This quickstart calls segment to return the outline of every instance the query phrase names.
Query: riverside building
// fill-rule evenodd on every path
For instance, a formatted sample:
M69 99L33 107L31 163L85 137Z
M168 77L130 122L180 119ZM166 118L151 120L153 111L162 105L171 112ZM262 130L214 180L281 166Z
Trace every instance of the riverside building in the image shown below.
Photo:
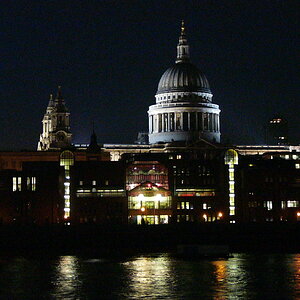
M212 92L204 73L191 63L185 28L182 23L175 64L165 72L160 79L155 97L157 102L150 106L148 111L149 129L149 143L129 144L98 144L95 132L91 135L91 142L87 145L72 144L72 133L70 125L70 113L67 108L60 87L55 99L51 96L42 122L43 128L38 144L38 151L24 152L0 152L0 223L70 224L93 223L99 224L114 223L126 224L149 225L192 222L203 223L296 222L300 220L300 147L281 144L259 146L223 145L220 140L220 107L212 102Z

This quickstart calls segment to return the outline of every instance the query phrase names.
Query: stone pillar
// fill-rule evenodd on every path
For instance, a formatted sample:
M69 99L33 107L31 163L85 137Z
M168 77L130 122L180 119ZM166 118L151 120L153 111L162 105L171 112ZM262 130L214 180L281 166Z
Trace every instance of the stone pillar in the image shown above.
M149 133L151 134L153 131L153 115L150 115L149 118Z

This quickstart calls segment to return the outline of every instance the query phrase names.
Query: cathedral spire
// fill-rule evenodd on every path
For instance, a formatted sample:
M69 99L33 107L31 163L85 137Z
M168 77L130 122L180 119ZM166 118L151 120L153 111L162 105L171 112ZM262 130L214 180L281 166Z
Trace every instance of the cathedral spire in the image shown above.
M49 100L48 107L53 107L54 105L53 94L50 94Z
M190 59L189 52L189 46L187 42L185 30L185 25L184 20L182 20L181 25L181 32L179 38L179 42L177 46L177 56L176 63L189 62L189 57Z
M96 153L101 151L101 147L98 144L97 140L97 136L95 132L94 123L93 121L92 126L93 130L92 133L89 146L88 145L87 151L90 152Z
M63 99L62 95L61 86L58 86L58 89L56 99L60 100Z

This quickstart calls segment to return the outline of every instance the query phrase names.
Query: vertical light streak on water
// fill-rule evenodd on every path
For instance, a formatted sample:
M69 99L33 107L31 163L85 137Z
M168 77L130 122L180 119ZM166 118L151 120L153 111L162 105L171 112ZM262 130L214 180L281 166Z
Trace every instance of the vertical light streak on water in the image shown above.
M213 274L214 276L214 289L213 287L214 293L214 299L224 299L224 295L226 294L227 290L226 284L227 282L227 261L225 260L219 260L215 261L211 261L211 263L214 268Z
M173 294L172 290L174 282L174 275L172 271L170 259L166 255L162 255L158 257L150 257L144 256L128 262L122 263L123 266L127 274L127 283L128 289L124 295L130 297L130 299L139 299L151 296L155 299L155 297L162 297Z
M292 256L291 268L291 272L292 276L291 283L294 285L293 292L294 299L300 299L300 254L299 254Z
M247 286L249 283L250 278L248 272L246 267L245 269L245 264L243 256L236 254L235 257L229 259L227 264L226 275L226 283L225 287L226 293L230 300L231 299L248 299L247 296Z
M79 267L78 258L75 256L61 256L58 261L54 275L53 282L52 280L53 287L53 291L52 296L56 299L76 299L80 293L82 287L82 283L79 277L80 272Z

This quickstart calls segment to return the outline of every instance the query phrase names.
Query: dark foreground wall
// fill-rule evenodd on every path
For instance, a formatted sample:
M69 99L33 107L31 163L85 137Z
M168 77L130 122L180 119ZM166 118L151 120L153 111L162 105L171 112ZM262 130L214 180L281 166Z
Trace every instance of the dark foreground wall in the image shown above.
M257 251L276 252L300 252L300 224L296 223L292 224L281 223L277 224L250 224L246 225L228 224L183 224L148 226L99 226L91 225L69 226L49 226L45 227L25 226L0 226L0 254L26 255L45 254L53 255L78 254L99 256L104 255L129 255L141 252L154 252L175 251L177 244L226 244L230 246L231 252L253 252Z

